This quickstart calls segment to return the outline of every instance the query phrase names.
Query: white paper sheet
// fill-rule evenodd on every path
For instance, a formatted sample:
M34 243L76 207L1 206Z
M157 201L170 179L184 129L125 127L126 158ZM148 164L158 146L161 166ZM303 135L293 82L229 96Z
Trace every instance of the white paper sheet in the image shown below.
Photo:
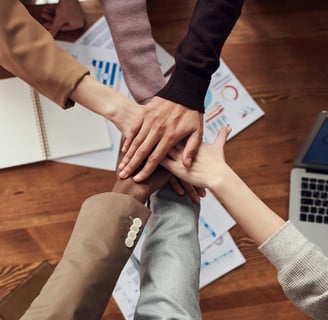
M245 263L246 261L238 248L235 243L229 232L227 232L210 245L207 249L202 252L201 257L200 287L202 288L227 273Z

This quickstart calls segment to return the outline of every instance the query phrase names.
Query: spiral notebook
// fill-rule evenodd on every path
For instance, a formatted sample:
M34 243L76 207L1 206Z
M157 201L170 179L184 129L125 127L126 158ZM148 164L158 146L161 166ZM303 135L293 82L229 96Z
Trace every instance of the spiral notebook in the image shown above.
M103 150L111 147L110 139L105 118L100 116L77 104L72 108L64 110L44 96L38 93L34 90L25 82L18 78L0 79L0 169L50 159L75 155L98 150Z

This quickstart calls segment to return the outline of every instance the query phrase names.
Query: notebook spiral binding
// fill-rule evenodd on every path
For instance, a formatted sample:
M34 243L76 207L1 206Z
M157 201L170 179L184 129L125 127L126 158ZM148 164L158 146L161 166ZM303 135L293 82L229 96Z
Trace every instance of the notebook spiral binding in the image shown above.
M33 102L34 108L34 112L38 123L37 123L39 131L39 136L42 143L43 148L43 155L44 155L46 159L48 159L50 155L49 143L48 142L44 120L43 115L41 108L41 105L38 93L36 90L31 87L30 86L32 100Z

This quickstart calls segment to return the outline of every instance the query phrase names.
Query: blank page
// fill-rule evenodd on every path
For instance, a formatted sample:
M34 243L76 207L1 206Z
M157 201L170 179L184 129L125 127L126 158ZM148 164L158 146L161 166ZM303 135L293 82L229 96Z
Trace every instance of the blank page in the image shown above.
M18 78L0 79L0 168L4 168L34 162L44 160L45 156L42 144L42 140L39 129L37 115L36 116L30 86Z
M43 117L48 149L48 158L52 159L100 150L103 150L111 147L110 139L105 118L77 104L73 107L65 110L60 107L42 95L39 94Z

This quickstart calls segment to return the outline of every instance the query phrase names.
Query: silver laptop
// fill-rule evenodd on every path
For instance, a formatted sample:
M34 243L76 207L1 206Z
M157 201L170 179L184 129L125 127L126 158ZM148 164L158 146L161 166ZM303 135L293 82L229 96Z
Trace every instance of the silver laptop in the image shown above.
M298 229L311 241L315 243L328 255L328 111L321 111L318 115L294 163L290 179L290 191L289 218Z

